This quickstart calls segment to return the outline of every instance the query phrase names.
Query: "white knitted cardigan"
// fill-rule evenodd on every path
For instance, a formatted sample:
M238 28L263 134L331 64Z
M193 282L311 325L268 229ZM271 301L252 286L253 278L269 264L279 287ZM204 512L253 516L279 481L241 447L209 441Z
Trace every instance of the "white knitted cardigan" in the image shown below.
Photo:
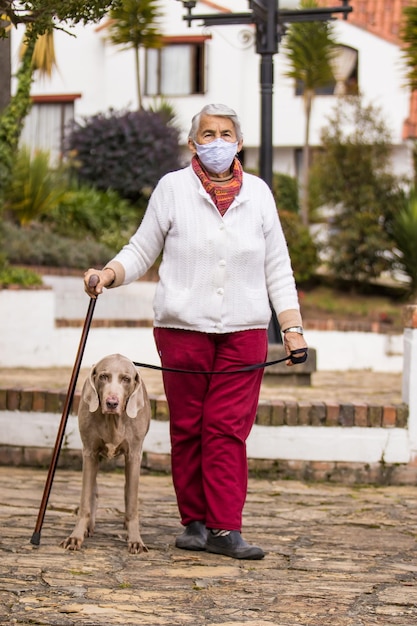
M242 188L223 218L189 165L178 171L167 174L160 180L151 197L144 217L137 231L123 248L106 267L111 267L115 273L114 287L132 282L143 275L163 251L154 303L154 326L184 329L213 333L233 332L249 329L267 328L271 317L270 299L278 316L282 330L289 326L301 324L297 293L289 256L274 200L269 188L260 178L243 172Z

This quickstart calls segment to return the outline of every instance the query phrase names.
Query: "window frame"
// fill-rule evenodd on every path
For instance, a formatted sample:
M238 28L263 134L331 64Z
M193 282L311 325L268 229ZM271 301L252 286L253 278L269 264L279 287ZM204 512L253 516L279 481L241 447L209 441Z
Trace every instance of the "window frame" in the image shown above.
M157 55L156 82L156 88L155 93L150 93L149 88L149 69L148 56L149 50L146 50L145 67L145 79L144 94L148 97L185 97L195 95L204 95L206 92L206 73L205 69L206 61L206 41L212 39L211 35L204 35L200 36L169 36L163 37L163 47L159 49L149 49ZM192 73L191 80L192 86L190 91L182 93L175 93L165 92L162 83L162 66L163 60L162 55L162 51L168 47L174 48L180 45L193 47L192 54L192 68L189 69Z
M27 145L32 152L36 150L44 150L50 152L51 161L60 162L63 154L65 137L65 132L69 122L74 118L74 102L83 96L79 93L73 93L71 94L58 94L36 95L31 96L32 105L45 106L52 105L60 105L59 118L59 127L54 137L55 142L51 142L49 146L38 144L32 141L25 143L25 126L21 138L21 143ZM72 116L70 120L65 110L67 106L72 106ZM25 121L25 125L32 120L30 118L31 111Z

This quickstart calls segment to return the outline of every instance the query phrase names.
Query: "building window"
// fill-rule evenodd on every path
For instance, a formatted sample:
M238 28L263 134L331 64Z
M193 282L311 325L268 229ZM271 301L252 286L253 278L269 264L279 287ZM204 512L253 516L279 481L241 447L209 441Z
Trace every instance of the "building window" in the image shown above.
M32 96L32 107L28 115L25 120L24 127L20 139L20 145L26 145L32 152L38 150L49 152L51 163L55 164L59 163L62 157L65 132L66 127L74 118L74 100L82 96L79 94L74 94L66 95L37 96Z
M147 49L146 54L146 74L145 93L149 96L182 96L196 94L201 94L205 92L204 68L204 42L209 37L187 38L165 38L164 45L161 49Z

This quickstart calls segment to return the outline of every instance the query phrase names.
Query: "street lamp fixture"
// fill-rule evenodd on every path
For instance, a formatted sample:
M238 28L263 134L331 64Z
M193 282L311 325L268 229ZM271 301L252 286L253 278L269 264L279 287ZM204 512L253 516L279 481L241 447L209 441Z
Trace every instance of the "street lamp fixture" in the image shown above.
M256 28L256 52L261 55L260 72L261 113L260 170L260 177L272 188L273 161L272 128L273 112L273 90L274 80L273 57L278 51L280 41L285 32L287 24L296 22L319 21L326 21L333 20L340 13L345 20L353 9L349 5L349 0L340 0L342 6L301 8L296 9L288 8L279 9L279 0L248 0L250 12L232 13L192 14L196 4L195 0L180 0L188 13L182 18L191 26L192 21L199 20L202 26L209 26L247 24L254 24ZM283 0L283 4L289 4L290 0Z

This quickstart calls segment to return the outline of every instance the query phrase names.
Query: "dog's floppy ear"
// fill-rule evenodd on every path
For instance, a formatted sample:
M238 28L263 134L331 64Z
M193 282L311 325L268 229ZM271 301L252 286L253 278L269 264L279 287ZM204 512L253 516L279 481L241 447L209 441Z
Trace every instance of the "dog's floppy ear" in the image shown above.
M136 418L139 411L143 408L145 403L144 396L142 381L138 373L137 372L135 382L135 387L133 391L128 400L126 407L126 414L131 418Z
M82 392L82 399L86 402L91 413L95 412L99 406L99 398L95 384L94 376L95 374L95 366L93 366L90 371L89 375L85 382Z

